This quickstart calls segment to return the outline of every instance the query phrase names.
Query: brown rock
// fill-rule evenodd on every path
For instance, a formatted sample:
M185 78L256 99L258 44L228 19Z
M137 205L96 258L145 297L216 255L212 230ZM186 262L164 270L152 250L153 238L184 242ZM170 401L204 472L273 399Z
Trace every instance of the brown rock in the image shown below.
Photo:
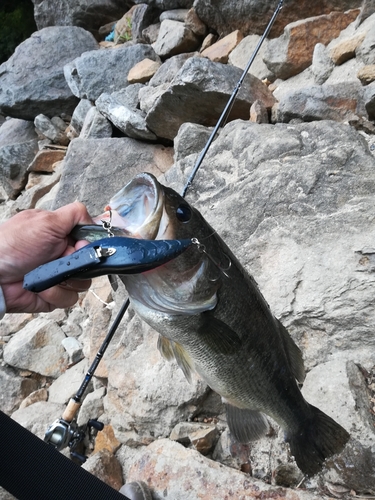
M53 172L53 166L56 162L61 161L64 157L66 153L66 148L61 148L51 149L47 148L38 152L29 166L27 171L40 172L46 172L50 173Z
M123 17L117 22L115 28L115 32L114 43L116 44L120 43L124 43L132 39L132 17L136 6L133 6L129 11L125 13Z
M257 100L251 105L250 110L250 121L256 123L260 124L261 123L269 123L268 112L266 108L262 102L258 100Z
M117 458L109 451L103 448L103 450L89 457L89 459L81 466L86 470L113 488L119 490L123 484L122 473L122 468Z
M28 395L21 403L18 409L22 409L27 407L28 406L41 401L47 401L48 399L48 391L44 388L37 390Z
M202 56L206 57L214 62L218 62L226 64L228 61L229 55L232 51L240 42L243 38L243 36L239 30L236 30L225 37L221 39L206 49L201 52Z
M113 428L111 425L105 425L102 431L98 432L95 442L95 447L93 453L97 453L103 450L107 450L112 453L115 453L121 445L115 436Z
M194 34L198 36L205 36L207 33L208 29L205 23L202 22L198 16L194 8L191 8L188 12L185 21L185 25L189 27Z
M154 61L150 59L146 58L138 63L130 70L127 78L129 83L133 84L136 83L145 83L149 81L154 75L162 64L158 61Z
M318 43L327 44L338 36L342 30L355 20L360 10L356 9L344 13L340 12L332 12L331 14L314 17L292 23L286 27L282 36L269 41L264 60L268 67L278 78L287 79L301 72L311 65L315 45Z
M203 455L209 454L213 449L219 436L219 431L215 425L210 425L205 428L202 428L194 432L189 436L192 444L195 449Z
M203 41L202 44L200 52L202 52L209 47L211 47L217 40L218 36L211 33L207 35Z
M340 42L333 47L330 52L330 56L333 61L336 65L340 65L352 58L355 57L355 52L357 48L363 41L365 37L366 33L362 33L348 40L344 40Z
M358 71L357 76L363 85L367 85L374 81L375 81L375 64L371 64L373 65L369 65L365 66Z

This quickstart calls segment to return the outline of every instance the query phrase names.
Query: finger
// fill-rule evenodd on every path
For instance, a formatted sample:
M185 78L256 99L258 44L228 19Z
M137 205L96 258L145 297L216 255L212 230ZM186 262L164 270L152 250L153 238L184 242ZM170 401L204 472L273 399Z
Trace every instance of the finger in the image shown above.
M70 233L73 228L78 224L91 224L93 223L92 219L88 213L87 209L83 203L77 201L73 203L66 205L54 211L55 215L57 215L59 224L66 230L66 233Z
M69 288L65 287L57 286L53 287L37 294L42 300L52 306L51 311L55 308L62 308L62 309L71 307L77 302L79 297L78 292Z
M59 285L59 286L72 291L81 292L85 291L89 289L92 283L91 279L82 280L80 279L69 279Z

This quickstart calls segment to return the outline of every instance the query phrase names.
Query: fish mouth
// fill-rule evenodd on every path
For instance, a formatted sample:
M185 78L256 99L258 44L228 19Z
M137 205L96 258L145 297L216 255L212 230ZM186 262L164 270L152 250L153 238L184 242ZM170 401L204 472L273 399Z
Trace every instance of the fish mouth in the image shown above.
M155 239L158 232L163 210L164 198L160 185L154 176L148 173L142 173L137 175L114 196L105 208L105 212L93 218L94 223L103 227L109 231L122 232L124 236L142 239Z

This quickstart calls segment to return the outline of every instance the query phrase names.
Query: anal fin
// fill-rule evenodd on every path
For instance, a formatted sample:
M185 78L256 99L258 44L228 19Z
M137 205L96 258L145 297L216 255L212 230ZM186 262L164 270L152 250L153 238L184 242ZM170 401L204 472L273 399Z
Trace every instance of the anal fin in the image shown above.
M228 426L231 434L239 443L246 443L262 438L269 430L269 424L265 415L259 411L248 409L242 409L226 403L226 411Z

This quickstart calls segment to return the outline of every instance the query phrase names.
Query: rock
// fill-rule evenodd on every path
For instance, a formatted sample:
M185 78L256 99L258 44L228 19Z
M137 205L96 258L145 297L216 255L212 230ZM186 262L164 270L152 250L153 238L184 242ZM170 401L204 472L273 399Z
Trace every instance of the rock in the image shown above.
M27 179L27 169L38 149L37 138L32 122L15 119L9 119L4 122L0 129L0 181L10 199L15 199L26 185Z
M199 125L191 123L182 124L174 141L175 156L174 157L176 161L183 159L192 154L196 154L202 150L206 144L211 134L212 129Z
M159 145L144 144L129 138L114 138L110 139L75 139L69 146L64 162L64 173L60 182L60 187L54 203L54 209L78 199L87 205L90 214L98 214L102 212L103 208L117 191L138 172L146 170L157 175L169 168L173 162L172 149ZM104 174L105 182L98 182L98 178L103 178ZM121 174L121 181L116 177Z
M38 152L29 166L28 169L29 172L35 172L52 173L54 170L54 164L62 160L65 156L66 152L66 148L54 148L49 147L43 149Z
M88 99L94 102L103 92L110 93L128 86L127 76L131 68L137 63L146 58L156 60L157 56L151 46L142 44L135 44L137 45L123 46L109 51L105 50L91 51L86 52L64 67L64 72L66 80L73 94L82 99Z
M105 388L103 387L88 393L84 398L78 414L77 421L77 425L80 426L86 425L90 419L99 419L104 412L103 397L105 396L106 392ZM104 429L98 433L98 435L102 433ZM114 452L116 450L109 450ZM96 451L100 451L97 448Z
M366 388L366 383L359 369L355 363L360 363L359 358L349 362L344 359L338 359L324 363L321 363L307 374L302 391L305 398L312 404L317 406L348 430L352 439L359 440L364 447L372 447L375 451L375 433L370 410L370 403ZM330 383L326 384L328 376Z
M244 36L253 34L262 35L278 4L273 0L266 0L262 2L258 0L243 0L239 1L235 0L196 0L194 4L194 8L201 20L221 36L226 35L234 30L239 29ZM289 0L283 7L276 20L271 33L272 38L279 36L287 24L313 16L328 15L333 11L344 12L350 9L358 9L362 7L362 0L321 0L317 1L312 4L305 0Z
M352 38L341 42L340 42L330 49L330 56L333 62L337 65L343 64L343 63L352 58L355 57L356 50L361 44L365 38L365 34L362 33Z
M49 402L61 404L66 404L77 392L86 374L88 366L87 360L84 359L68 369L53 382L49 388ZM92 381L88 387L88 391L92 390Z
M6 115L27 120L33 120L39 114L50 116L58 115L62 112L72 113L77 104L77 100L72 93L65 80L63 72L64 65L79 56L86 51L92 51L99 48L92 34L79 27L67 26L57 26L42 29L20 44L14 54L0 68L0 112ZM34 62L30 72L30 61ZM39 55L35 61L35 54Z
M346 83L342 84L317 86L312 86L305 89L290 93L280 100L277 113L278 121L284 122L288 122L293 119L298 118L304 121L325 120L346 121L354 118L357 113L361 114L362 102L362 91L359 83Z
M48 397L48 393L46 389L44 388L36 390L28 395L21 403L19 407L20 410L38 402L45 401L47 401Z
M161 23L156 23L149 26L142 31L142 37L145 42L145 43L154 44L156 41L158 37L160 29Z
M108 450L112 453L116 453L116 451L120 448L121 444L117 439L114 432L112 425L105 425L103 430L98 433L96 437L95 443L95 447L93 453L96 453L104 449Z
M179 128L184 122L193 122L208 126L215 125L241 75L241 70L230 66L212 62L205 58L199 58L195 57L188 60L181 69L165 92L159 97L145 118L148 126L157 136L172 139L176 136ZM258 79L248 74L245 78L229 115L229 121L239 117L248 118L251 104L257 99L262 101L268 109L273 105L274 99L267 87ZM164 117L167 112L169 119L168 128L165 127ZM174 105L178 101L178 106Z
M278 78L285 79L289 78L301 72L311 64L315 44L319 42L325 45L338 36L340 32L350 24L358 16L359 10L353 10L345 13L333 12L331 14L314 17L292 23L285 27L284 33L281 37L269 41L266 52L264 56L264 61L267 66Z
M123 15L121 19L118 20L115 26L114 33L114 44L124 43L132 39L132 17L135 6Z
M144 59L144 60L136 64L130 71L127 78L129 83L133 84L136 83L145 83L149 81L154 75L157 71L161 65L161 63L157 61L153 61L149 59Z
M157 55L164 59L172 56L178 54L195 51L199 46L200 42L196 35L183 23L176 21L168 20L164 20L161 24L157 40L153 45L153 47Z
M241 40L240 42L229 55L228 63L244 70L255 50L260 39L260 36L256 35L249 35ZM248 72L262 80L267 79L272 81L276 78L263 61L263 57L267 48L268 40L266 39L260 48L258 53L251 66Z
M200 51L202 51L206 49L212 45L217 41L218 37L218 36L212 33L209 33L204 39L202 43Z
M207 35L208 29L206 25L201 21L194 8L191 8L187 13L185 21L186 26L196 35L200 37L203 37Z
M203 455L207 455L212 452L220 433L218 429L215 425L206 425L208 426L203 426L199 429L196 430L189 435L189 438L194 449Z
M329 55L327 48L321 43L317 43L314 49L311 68L314 78L316 84L322 84L328 79L331 74L333 70L335 65L333 61Z
M86 116L90 109L94 107L93 103L87 99L82 99L74 110L70 124L68 129L67 134L70 140L79 136L81 132L84 122Z
M2 340L1 337L8 336L11 334L15 333L23 328L27 323L33 319L33 315L29 313L7 313L0 323L0 341Z
M51 140L53 143L58 144L65 146L69 145L69 140L64 132L61 132L61 130L53 124L51 120L47 116L40 114L35 117L34 122L35 127L37 132L46 138Z
M32 187L22 192L22 193L17 199L12 209L13 213L28 209L35 208L39 200L52 190L52 188L59 182L61 175L62 167L62 163L58 164L55 164L55 170L52 174L48 174L40 175L37 183Z
M65 336L58 325L54 322L43 319L36 318L15 334L4 349L4 361L11 366L21 369L29 370L50 377L57 378L67 369L68 357L65 351L61 345L61 341Z
M83 357L82 347L78 340L73 337L66 337L66 338L62 340L62 344L68 355L70 364L74 364L79 362Z
M117 459L110 451L104 449L89 457L87 461L81 466L86 470L116 490L119 490L123 484L121 465Z
M132 40L136 43L152 43L156 41L157 35L153 40L146 39L143 33L146 30L150 31L149 29L153 23L157 18L160 11L152 5L147 5L146 3L142 3L133 7L132 22Z
M61 417L65 409L65 405L57 404L44 401L40 401L14 412L11 416L14 420L40 438L43 439L47 428L55 421Z
M0 406L2 411L8 415L14 412L20 405L24 398L37 389L38 384L37 380L32 378L19 376L15 369L6 366L0 366L0 382L2 390L0 396Z
M231 435L228 429L225 429L218 441L213 452L212 458L216 461L221 463L226 466L241 470L245 468L245 464L251 467L251 459L250 455L251 449L251 445L237 443Z
M250 109L250 121L256 123L269 123L268 115L268 111L267 110L261 101L257 100L252 105Z
M375 118L375 84L373 83L369 84L365 91L363 98L368 115L370 120Z
M201 52L202 56L207 58L214 62L219 62L225 64L228 62L229 56L232 51L236 48L241 41L243 37L239 30L237 30L232 33L228 35Z
M107 138L112 136L112 126L110 121L104 116L100 112L96 107L91 107L87 113L79 136L82 139L96 139Z
M362 69L358 71L357 76L360 81L361 81L362 85L367 85L375 81L375 64L371 64L373 65L368 65L363 67Z
M196 451L187 449L177 443L164 439L156 441L143 450L139 457L132 466L127 476L127 482L135 480L143 480L150 486L154 498L159 500L164 499L195 500L204 493L203 498L224 498L229 495L235 498L273 498L295 500L311 500L315 498L314 494L298 490L290 491L277 487L271 486L248 475L208 459Z
M144 3L149 4L155 4L156 7L163 10L186 9L184 8L188 9L191 8L194 1L195 0L135 0L134 3L136 4L140 4Z
M98 38L100 27L108 23L112 23L121 17L126 9L130 7L131 2L118 0L96 0L92 1L88 4L84 0L74 1L67 1L61 4L56 5L52 0L33 0L34 6L34 15L36 23L39 29L49 26L80 26L91 32Z
M363 41L356 51L357 56L363 63L367 65L371 64L375 64L374 45L375 47L375 25L369 21L375 20L375 15L373 14L366 22L369 26L367 30L366 35Z
M159 68L155 75L151 79L148 86L155 87L169 83L170 83L188 59L197 55L196 53L187 53L183 54L180 54L173 56L165 61ZM146 88L143 90L147 90L147 86Z
M165 20L169 20L176 21L184 23L186 19L189 10L187 9L175 9L171 10L167 10L161 13L160 17L159 18L160 22L163 22Z
M112 123L127 136L135 139L152 140L156 140L156 136L147 126L145 118L146 114L139 110L133 110L119 101L114 94L103 93L96 101L96 106L101 113Z

